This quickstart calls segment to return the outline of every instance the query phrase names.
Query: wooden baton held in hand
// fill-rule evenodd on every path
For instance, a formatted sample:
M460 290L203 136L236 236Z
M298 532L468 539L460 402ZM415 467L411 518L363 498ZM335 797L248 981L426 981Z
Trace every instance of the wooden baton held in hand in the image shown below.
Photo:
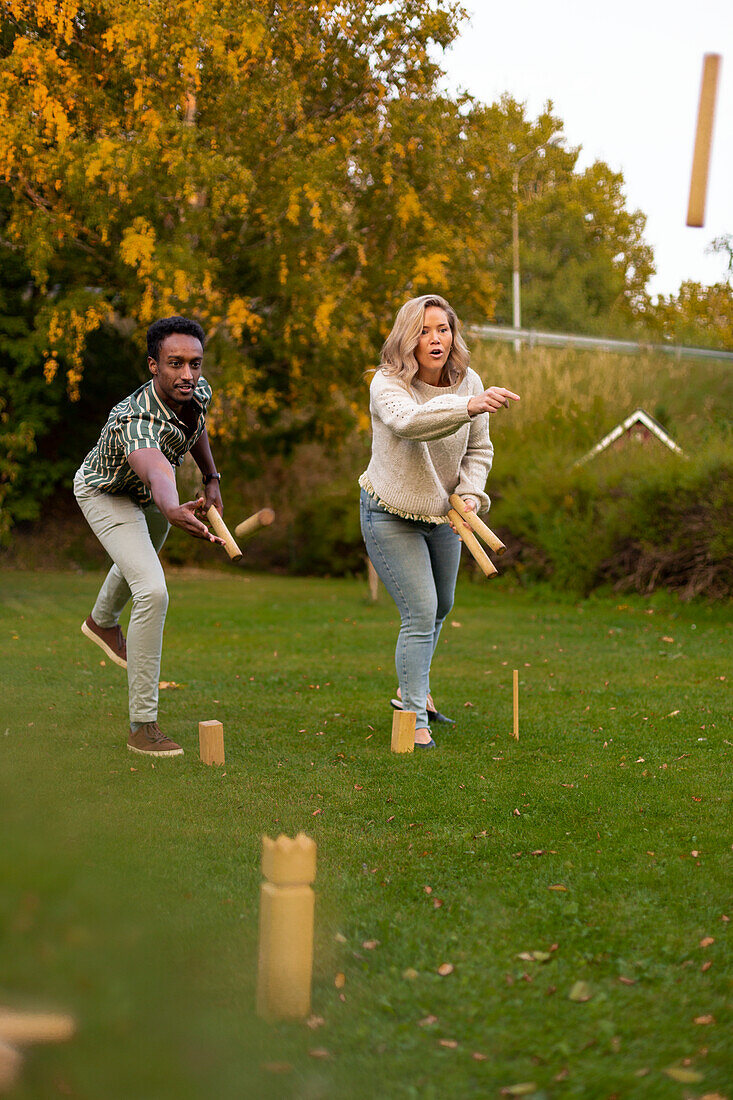
M451 509L448 513L448 517L453 524L462 540L476 561L486 577L496 575L498 571L480 545L476 537L455 509Z
M242 552L232 536L217 509L213 505L209 507L206 513L207 520L217 536L219 536L224 542L226 551L229 557L233 561L238 561L243 557Z
M269 508L264 508L243 521L235 527L234 535L238 538L242 538L247 537L255 533L260 527L272 524L275 518L275 512Z
M474 512L467 508L461 497L456 494L452 494L449 499L453 508L464 520L484 541L498 555L505 553L506 548L502 541L495 534Z

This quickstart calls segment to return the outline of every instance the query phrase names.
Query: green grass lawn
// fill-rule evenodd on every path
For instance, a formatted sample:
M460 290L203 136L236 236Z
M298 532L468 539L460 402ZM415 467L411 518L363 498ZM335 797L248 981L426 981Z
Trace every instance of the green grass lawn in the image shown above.
M454 1098L530 1094L540 1097L733 1097L733 994L729 918L733 918L729 608L606 597L579 603L498 582L462 583L434 663L433 690L440 709L459 720L453 732L436 729L439 750L398 758L389 752L396 612L384 592L373 606L362 583L253 576L233 572L172 574L162 677L181 686L162 692L161 727L186 747L186 757L154 763L126 752L126 679L79 632L102 575L6 573L0 579L0 656L3 674L0 878L1 1000L15 1006L69 1009L79 1017L79 1034L70 1045L31 1050L17 1098L62 1096L130 1100L197 1098ZM255 1014L260 837L304 830L319 843L312 1024L265 1025ZM224 722L227 767L207 768L198 761L198 720ZM520 741L512 741L511 669L520 669ZM584 1002L568 996L576 982L587 983Z

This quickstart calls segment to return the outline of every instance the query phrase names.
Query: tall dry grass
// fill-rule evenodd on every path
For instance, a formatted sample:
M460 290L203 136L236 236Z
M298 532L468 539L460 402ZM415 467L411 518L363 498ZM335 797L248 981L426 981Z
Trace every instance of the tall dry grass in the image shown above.
M656 418L683 449L691 449L729 427L733 400L733 368L725 362L682 360L660 354L628 356L611 353L538 348L521 350L518 354L508 345L485 341L473 345L472 364L486 385L505 385L521 395L521 403L511 408L510 416L498 415L491 422L497 448L497 461L506 466L501 456L502 445L514 455L518 450L539 459L546 448L566 448L568 460L573 461L639 406Z

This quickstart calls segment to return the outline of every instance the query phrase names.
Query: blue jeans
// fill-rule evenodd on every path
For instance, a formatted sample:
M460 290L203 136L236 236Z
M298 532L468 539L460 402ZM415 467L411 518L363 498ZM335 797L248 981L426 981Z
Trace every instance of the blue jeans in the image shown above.
M430 687L430 666L444 619L452 608L460 556L460 539L448 524L437 524L408 520L388 512L370 495L361 489L360 504L361 528L368 554L377 573L397 605L402 623L394 657L404 708L416 712L416 728L428 727L426 702Z

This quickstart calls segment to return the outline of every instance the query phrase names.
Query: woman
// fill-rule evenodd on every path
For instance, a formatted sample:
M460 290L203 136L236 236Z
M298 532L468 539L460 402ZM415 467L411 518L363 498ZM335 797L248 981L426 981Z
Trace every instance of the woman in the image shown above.
M369 391L373 436L371 461L361 477L361 527L369 557L399 610L401 621L395 660L403 707L416 713L415 746L435 747L428 725L427 701L435 712L430 693L430 665L443 622L452 607L460 554L460 539L448 520L449 496L457 492L472 511L487 511L490 501L484 490L493 455L487 415L520 398L508 389L493 386L485 391L479 376L468 367L469 352L460 334L457 316L447 301L438 295L425 295L405 302L382 349L381 366L375 371Z

